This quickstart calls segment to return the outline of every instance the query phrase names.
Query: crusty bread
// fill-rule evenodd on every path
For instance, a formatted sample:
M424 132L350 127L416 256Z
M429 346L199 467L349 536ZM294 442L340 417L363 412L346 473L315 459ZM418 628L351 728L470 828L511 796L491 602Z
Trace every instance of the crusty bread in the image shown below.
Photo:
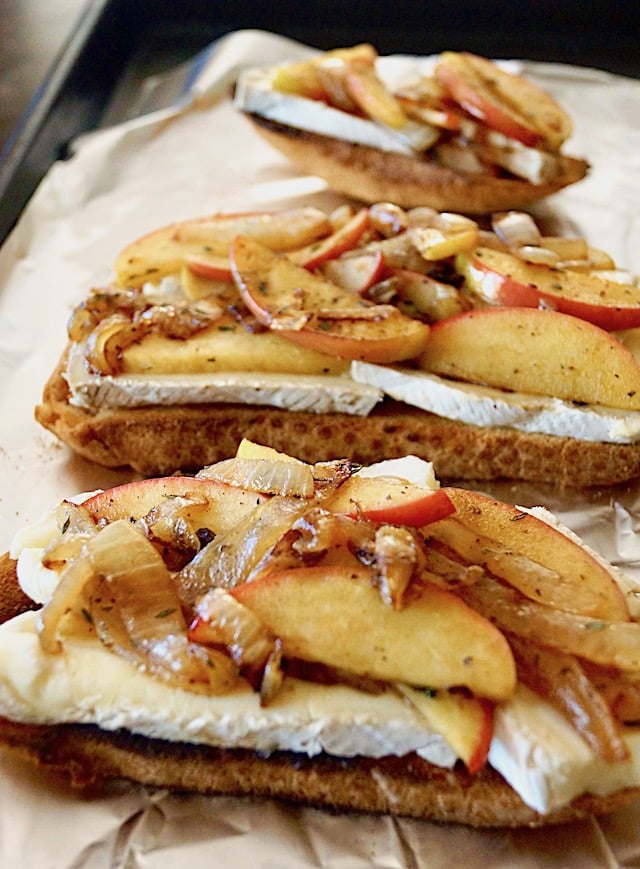
M632 788L607 797L582 796L566 807L545 817L528 808L495 770L488 768L473 776L461 768L450 770L435 767L414 755L405 758L343 759L322 755L314 758L280 751L267 757L248 750L226 750L199 745L153 740L121 730L110 732L89 725L31 725L0 719L0 745L15 751L49 773L61 776L76 788L94 790L109 780L125 779L147 785L198 793L275 798L335 810L399 815L441 822L453 822L478 827L516 827L558 823L610 812L636 798L640 791ZM30 603L17 586L14 560L0 555L0 622L29 609Z
M346 457L364 463L411 454L433 461L437 476L442 480L470 480L515 479L578 488L615 485L640 477L640 444L591 443L571 438L526 433L506 428L484 428L451 421L388 399L365 418L336 413L293 412L269 407L226 404L104 409L93 412L70 405L68 387L63 375L65 356L45 386L42 402L36 409L36 419L82 456L108 467L129 466L146 476L196 469L234 454L243 436L311 462Z
M515 178L455 172L426 157L422 159L388 152L287 126L256 115L248 115L256 131L269 143L305 172L323 177L332 189L368 203L390 201L402 207L429 206L439 211L453 211L468 214L485 214L504 210L524 208L528 205L582 179L588 172L588 163L581 159L563 155L558 156L560 170L556 177L539 185Z

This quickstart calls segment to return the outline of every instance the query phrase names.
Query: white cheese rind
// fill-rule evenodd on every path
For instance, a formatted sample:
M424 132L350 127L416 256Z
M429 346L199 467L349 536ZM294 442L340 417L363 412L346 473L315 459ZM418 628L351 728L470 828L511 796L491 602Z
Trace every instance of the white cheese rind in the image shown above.
M271 74L270 70L252 69L240 74L235 93L234 104L239 110L299 129L372 147L391 152L415 155L413 148L398 132L366 119L341 111L322 102L276 91L271 87Z
M353 415L366 416L383 397L379 389L362 384L356 384L347 377L323 375L303 375L272 373L234 372L170 375L135 374L111 376L87 375L79 377L66 373L72 393L70 403L75 406L91 408L116 407L122 408L155 405L175 406L185 404L224 403L237 403L249 405L265 405L295 411L322 413L338 412Z
M383 366L357 361L351 365L351 376L357 382L376 387L392 398L449 419L485 427L504 426L524 431L577 438L586 441L618 443L634 443L640 440L640 412L620 410L598 406L579 406L556 398L503 391L487 387L447 380L429 372L394 366Z

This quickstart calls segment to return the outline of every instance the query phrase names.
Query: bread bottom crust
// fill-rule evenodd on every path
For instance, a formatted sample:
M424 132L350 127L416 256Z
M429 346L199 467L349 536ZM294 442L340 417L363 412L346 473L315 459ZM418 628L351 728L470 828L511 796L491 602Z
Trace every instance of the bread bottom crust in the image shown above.
M502 427L485 428L452 421L386 398L368 417L359 417L338 413L294 412L270 407L233 404L212 404L103 409L94 412L69 405L69 389L62 375L65 365L65 355L45 386L42 402L35 410L36 419L77 453L106 467L130 466L145 477L195 469L234 455L242 438L248 438L310 462L346 457L363 464L413 454L433 462L436 474L442 480L490 480L509 479L552 484L559 487L582 488L617 485L640 477L640 444L617 444L582 441L574 438L522 432Z
M477 174L463 174L442 166L434 160L393 153L298 129L251 114L248 118L259 135L305 172L323 177L333 189L365 202L391 201L402 207L429 206L439 211L455 211L467 214L486 214L497 211L522 208L582 179L588 173L588 163L581 159L563 155L558 156L559 172L553 179L538 185L519 179Z
M473 776L460 767L451 770L434 767L415 755L377 759L357 758L342 759L324 755L313 757L278 751L267 757L248 750L219 748L151 739L122 730L109 732L87 725L27 725L0 719L0 743L76 788L95 791L108 782L123 779L149 786L200 794L277 799L334 811L392 815L478 827L534 827L572 821L592 815L609 813L633 800L639 793L631 788L608 797L580 796L567 807L544 816L529 808L491 767Z

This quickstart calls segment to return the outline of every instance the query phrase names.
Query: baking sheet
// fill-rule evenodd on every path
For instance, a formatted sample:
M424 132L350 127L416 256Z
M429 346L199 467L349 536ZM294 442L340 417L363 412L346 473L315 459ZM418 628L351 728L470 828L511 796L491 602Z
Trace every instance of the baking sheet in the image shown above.
M75 456L33 422L33 408L64 344L65 324L73 305L84 297L88 288L108 282L115 253L134 237L165 223L215 211L292 206L304 202L330 208L343 201L316 178L302 176L252 133L246 121L230 107L228 89L240 66L310 54L307 47L261 31L241 31L221 39L194 67L182 68L173 77L150 82L143 116L80 138L71 160L53 165L0 254L0 544L5 550L13 533L63 496L131 479L133 475L99 468ZM16 758L0 757L0 864L4 867L164 867L188 860L192 866L474 866L632 866L640 861L640 805L598 823L591 821L547 831L483 832L387 818L349 817L261 801L178 796L142 788L120 786L108 795L84 800L51 782L43 782ZM569 106L576 123L569 151L589 158L593 168L587 180L551 198L535 212L551 228L585 235L592 244L610 250L620 265L640 272L640 219L636 207L640 192L640 82L593 70L530 62L516 65ZM583 497L506 484L497 488L501 497L519 503L543 503L555 509L604 554L634 573L640 570L640 549L636 534L640 513L635 487ZM403 57L402 64L430 63Z

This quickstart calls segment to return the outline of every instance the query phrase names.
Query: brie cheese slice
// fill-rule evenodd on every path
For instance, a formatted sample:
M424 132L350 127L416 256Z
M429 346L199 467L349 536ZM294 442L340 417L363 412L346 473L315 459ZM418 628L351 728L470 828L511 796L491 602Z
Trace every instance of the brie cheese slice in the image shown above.
M445 379L429 372L395 366L383 366L357 361L352 363L351 376L357 382L378 388L391 397L442 417L478 426L504 426L524 431L577 438L586 441L620 443L634 443L640 439L640 412L620 410L598 406L578 405L552 397L528 395Z

